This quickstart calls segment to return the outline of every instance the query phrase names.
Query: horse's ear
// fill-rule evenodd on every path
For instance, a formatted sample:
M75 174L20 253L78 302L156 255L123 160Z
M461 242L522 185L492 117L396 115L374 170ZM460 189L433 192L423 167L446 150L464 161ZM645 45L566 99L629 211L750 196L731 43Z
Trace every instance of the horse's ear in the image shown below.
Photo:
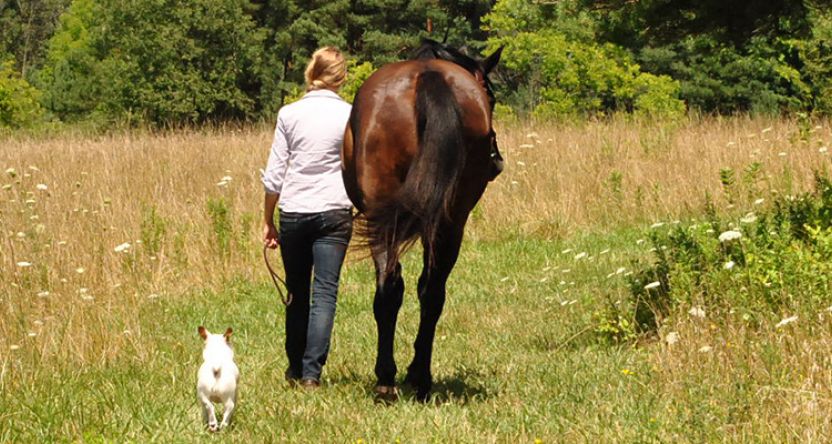
M230 342L230 339L232 335L233 331L231 327L228 327L224 335L226 342Z
M209 333L208 333L207 329L203 326L199 326L198 329L199 336L204 340L206 340Z
M482 64L484 72L487 74L493 70L499 62L504 46L500 46L497 50L485 59Z

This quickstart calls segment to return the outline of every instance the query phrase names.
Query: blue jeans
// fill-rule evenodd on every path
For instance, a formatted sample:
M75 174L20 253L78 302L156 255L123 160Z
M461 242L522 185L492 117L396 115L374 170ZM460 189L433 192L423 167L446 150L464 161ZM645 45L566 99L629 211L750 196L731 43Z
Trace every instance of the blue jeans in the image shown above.
M285 320L286 340L285 347L289 363L286 377L320 380L323 365L326 363L335 313L340 272L352 231L352 217L350 211L345 209L313 213L300 213L280 212L279 221L280 246L286 277L286 283L294 301L287 307ZM311 283L311 307L310 302L310 279Z

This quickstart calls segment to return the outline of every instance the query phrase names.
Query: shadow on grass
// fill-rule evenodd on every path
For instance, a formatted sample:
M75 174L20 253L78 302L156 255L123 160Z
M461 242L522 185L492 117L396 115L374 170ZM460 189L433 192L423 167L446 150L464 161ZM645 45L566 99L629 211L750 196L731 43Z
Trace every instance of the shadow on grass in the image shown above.
M452 375L435 380L431 392L430 399L424 404L438 406L446 404L466 405L481 402L496 395L496 393L488 389L483 385L472 381L481 380L483 376L477 372L465 370ZM410 384L404 383L403 378L400 378L398 387L399 402L418 403L416 391ZM367 397L376 398L374 379L365 385ZM367 378L358 378L357 382L366 382Z

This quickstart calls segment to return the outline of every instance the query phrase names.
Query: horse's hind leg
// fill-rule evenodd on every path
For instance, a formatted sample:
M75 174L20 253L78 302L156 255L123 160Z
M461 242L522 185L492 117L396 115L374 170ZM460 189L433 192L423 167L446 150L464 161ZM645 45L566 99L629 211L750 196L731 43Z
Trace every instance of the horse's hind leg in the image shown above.
M431 362L433 345L436 327L444 306L446 294L446 282L457 260L463 234L463 223L458 226L452 226L444 227L434 246L434 260L431 264L426 246L424 254L424 267L418 283L418 292L420 304L420 324L414 346L415 352L413 360L409 367L406 382L412 385L416 390L417 400L426 401L430 393L432 385Z
M394 401L398 398L395 386L395 379L397 371L393 353L395 329L399 310L402 304L404 289L404 284L401 274L401 266L397 262L394 273L385 272L387 261L386 253L374 253L373 257L376 268L377 286L373 306L378 333L378 343L375 373L377 377L376 396L380 401Z

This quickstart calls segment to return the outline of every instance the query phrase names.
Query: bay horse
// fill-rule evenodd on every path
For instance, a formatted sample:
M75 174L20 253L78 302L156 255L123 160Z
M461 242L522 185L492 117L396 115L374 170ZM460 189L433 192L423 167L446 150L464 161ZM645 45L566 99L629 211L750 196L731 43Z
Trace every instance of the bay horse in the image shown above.
M376 271L376 288L373 305L378 337L375 396L381 401L395 401L398 397L395 382L397 369L393 353L395 328L404 290L399 257L419 237L423 246L423 268L417 288L420 305L420 323L414 345L415 352L404 381L415 388L417 400L426 401L432 386L431 361L435 330L446 299L446 282L457 259L467 218L487 186L503 169L492 124L492 113L495 100L487 75L498 63L502 47L481 62L435 41L425 40L413 59L383 66L370 76L356 93L342 148L342 171L346 190L363 221L359 229L369 245Z

